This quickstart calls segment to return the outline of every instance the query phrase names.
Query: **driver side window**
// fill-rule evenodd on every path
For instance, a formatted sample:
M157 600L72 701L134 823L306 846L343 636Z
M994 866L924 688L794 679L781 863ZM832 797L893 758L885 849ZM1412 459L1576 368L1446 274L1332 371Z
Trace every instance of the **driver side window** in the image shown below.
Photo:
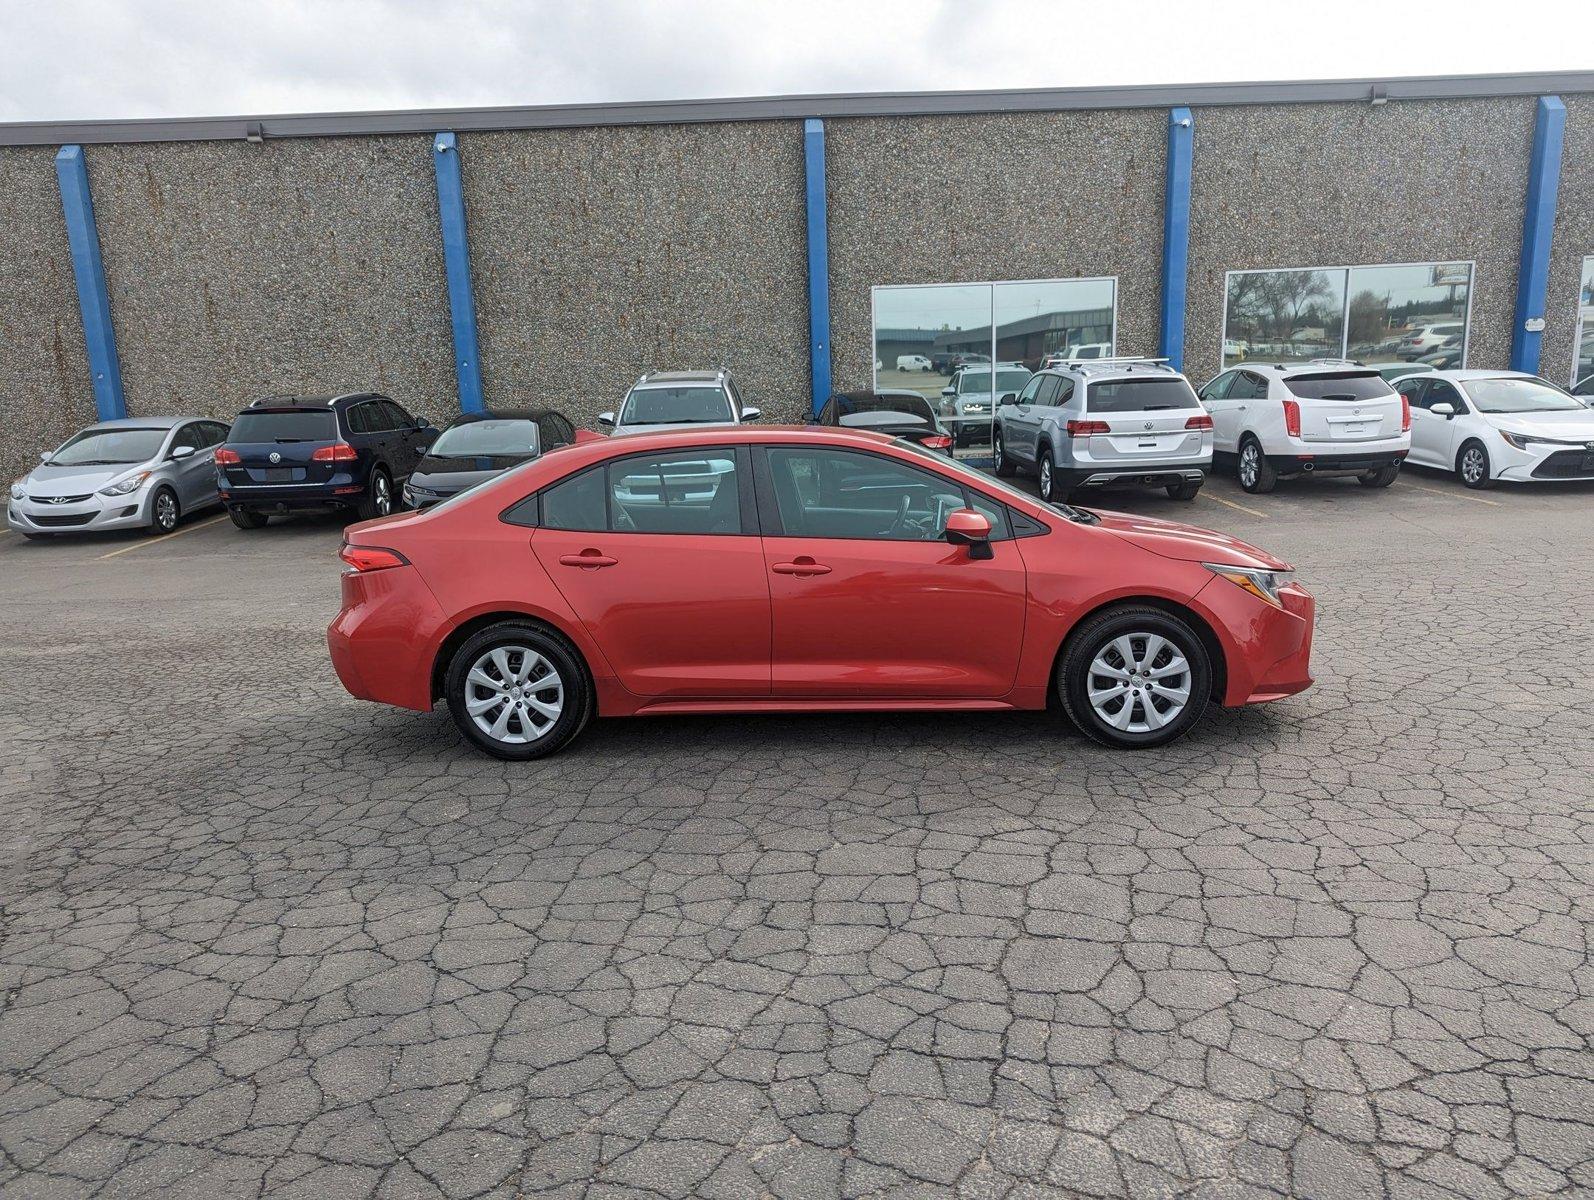
M782 531L789 536L874 540L938 541L944 537L947 515L960 508L972 506L992 520L993 541L1008 536L1005 510L934 472L922 471L882 456L841 450L771 447L766 454Z

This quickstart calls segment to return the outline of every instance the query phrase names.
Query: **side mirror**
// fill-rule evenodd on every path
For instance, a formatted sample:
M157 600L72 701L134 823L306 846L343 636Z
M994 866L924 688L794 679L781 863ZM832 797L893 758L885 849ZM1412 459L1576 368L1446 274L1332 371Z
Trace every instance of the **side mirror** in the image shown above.
M1017 403L1017 394L1009 392L1002 394L998 402L1000 406L1009 406Z
M988 559L993 554L989 541L992 529L988 518L976 510L964 508L953 511L948 515L944 533L945 538L951 545L960 545L969 547L971 558Z
M761 409L754 407L744 407L741 411L741 421L754 421L760 419L762 415Z
M599 413L597 420L598 424L609 428L613 428L615 424L615 414L612 412Z
M1453 405L1448 402L1440 402L1432 405L1429 411L1435 415L1441 416L1450 419L1456 415L1456 411Z
M169 456L173 460L184 460L192 457L196 452L196 447L185 445L174 448Z
M433 427L429 418L423 417L417 417L415 424L416 430L427 430Z
M956 395L956 389L951 386L941 389L941 395L945 397L951 397Z
M39 454L40 463L47 463L51 461L52 457L52 452L46 451L41 451Z

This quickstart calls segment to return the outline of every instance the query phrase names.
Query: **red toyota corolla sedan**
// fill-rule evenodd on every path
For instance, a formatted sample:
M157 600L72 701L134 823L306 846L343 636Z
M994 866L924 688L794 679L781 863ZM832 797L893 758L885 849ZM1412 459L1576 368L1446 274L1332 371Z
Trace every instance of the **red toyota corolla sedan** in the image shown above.
M707 428L589 441L558 449L430 509L351 525L344 548L343 605L327 636L341 682L354 696L426 712L442 697L465 735L489 753L512 760L544 757L571 741L593 716L731 712L1044 709L1054 697L1087 735L1118 747L1157 747L1188 731L1210 699L1229 706L1277 699L1306 689L1315 602L1277 558L1222 534L1167 521L1047 505L997 480L904 441L856 430L743 426Z

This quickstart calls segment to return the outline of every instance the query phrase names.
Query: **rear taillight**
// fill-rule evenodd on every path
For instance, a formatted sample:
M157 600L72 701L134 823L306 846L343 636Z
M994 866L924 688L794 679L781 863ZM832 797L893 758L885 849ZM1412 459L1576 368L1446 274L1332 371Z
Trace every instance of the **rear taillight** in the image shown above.
M408 561L401 553L388 548L354 545L346 543L340 548L339 557L354 571L360 573L373 572L408 565Z
M951 448L953 440L950 436L942 435L935 435L923 438L922 444L927 448L935 450L945 450Z
M335 462L354 461L357 457L357 450L347 443L339 442L318 448L311 453L311 461L320 462Z
M1406 395L1402 394L1400 396L1402 415L1402 432L1410 432L1412 420L1409 400Z
M1213 428L1213 421L1210 415L1204 413L1189 418L1184 426L1188 430L1209 430Z
M1103 421L1081 420L1069 420L1066 424L1066 431L1071 438L1088 437L1093 435L1110 433L1110 425Z
M1301 437L1301 416L1299 404L1293 400L1286 399L1282 401L1285 426L1288 436L1296 438Z
M231 465L241 463L241 458L238 452L225 447L219 447L214 451L213 462L217 465Z

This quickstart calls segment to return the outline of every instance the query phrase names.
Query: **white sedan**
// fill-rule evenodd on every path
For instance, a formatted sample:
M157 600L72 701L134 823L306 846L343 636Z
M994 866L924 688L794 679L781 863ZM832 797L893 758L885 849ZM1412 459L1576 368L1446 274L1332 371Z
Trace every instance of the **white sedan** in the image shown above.
M1397 380L1393 386L1408 400L1411 412L1411 449L1406 462L1456 472L1468 488L1487 488L1497 481L1549 481L1594 480L1594 412L1562 388L1536 376L1520 372L1459 369L1417 375Z

